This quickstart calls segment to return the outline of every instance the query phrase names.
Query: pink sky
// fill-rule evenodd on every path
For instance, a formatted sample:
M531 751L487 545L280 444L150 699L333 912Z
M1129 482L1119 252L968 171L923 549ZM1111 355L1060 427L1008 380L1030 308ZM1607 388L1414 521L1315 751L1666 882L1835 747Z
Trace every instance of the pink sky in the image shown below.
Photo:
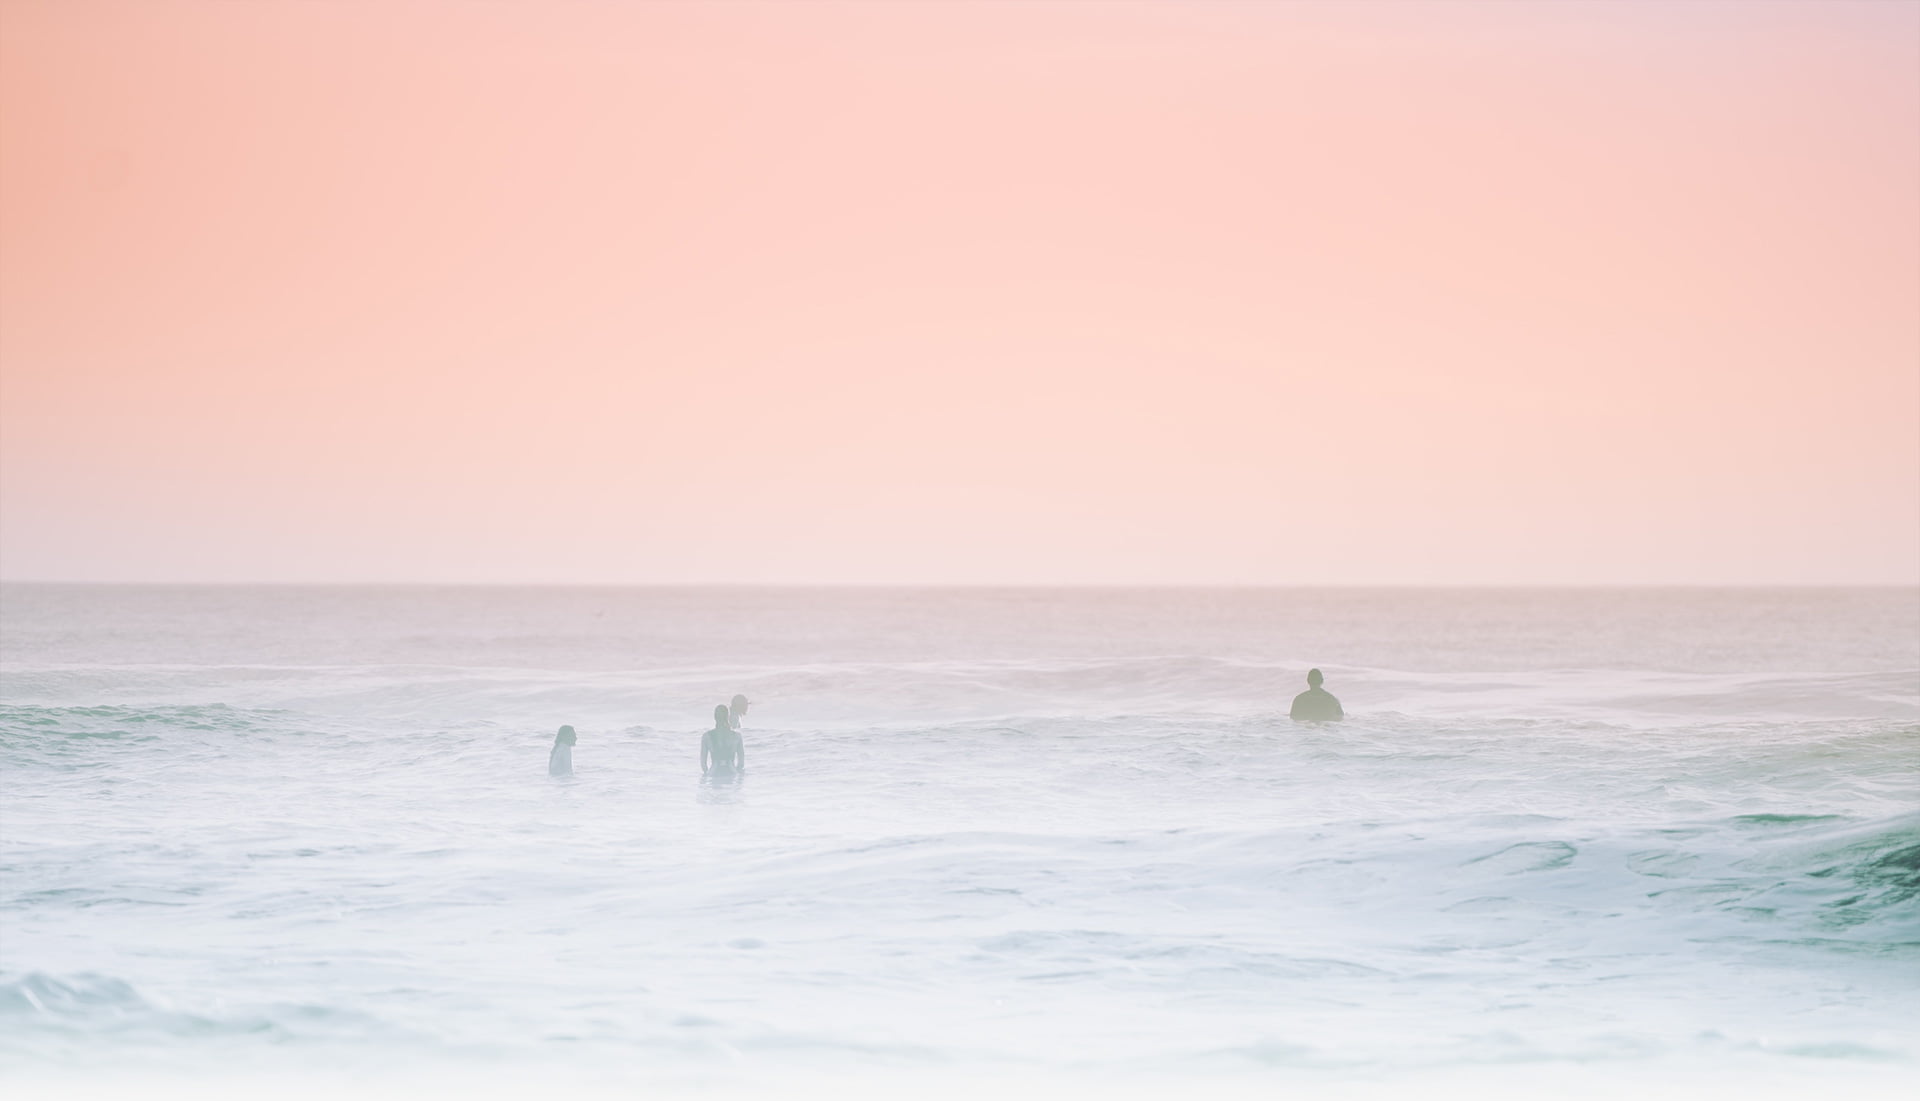
M630 582L1654 583L1920 582L1920 3L1256 4L23 3L0 0L0 575L9 579Z

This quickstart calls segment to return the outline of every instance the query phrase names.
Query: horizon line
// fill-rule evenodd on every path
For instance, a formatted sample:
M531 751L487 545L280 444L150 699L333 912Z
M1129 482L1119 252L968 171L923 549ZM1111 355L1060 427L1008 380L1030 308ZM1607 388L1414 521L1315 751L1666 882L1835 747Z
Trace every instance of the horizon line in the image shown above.
M921 582L778 581L768 582L704 581L559 581L283 580L267 581L0 579L0 586L131 588L328 589L516 589L849 590L1028 590L1141 591L1352 590L1475 590L1490 591L1682 589L1708 590L1875 589L1920 589L1920 581L1769 581L1705 582L1692 581L1468 582L1061 582L1032 581L1002 582L931 581Z

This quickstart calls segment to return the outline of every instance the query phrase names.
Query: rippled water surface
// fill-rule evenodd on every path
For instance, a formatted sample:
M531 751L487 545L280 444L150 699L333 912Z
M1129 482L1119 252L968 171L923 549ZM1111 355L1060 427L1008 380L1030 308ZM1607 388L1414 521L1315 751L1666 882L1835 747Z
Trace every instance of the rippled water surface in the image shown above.
M1368 1079L1413 1084L1475 1068L1563 1067L1625 1083L1667 1069L1911 1085L1920 1066L1920 595L1913 591L1155 591L196 589L7 586L0 595L0 1072L77 1082L104 1075L543 1073L552 1067L617 1083L754 1089L774 1082L981 1073L1026 1082L1201 1080L1225 1088ZM749 694L744 780L703 784L695 753L713 703ZM1308 665L1320 665L1351 718L1305 727L1284 717ZM546 776L547 749L560 722L579 729L572 779Z

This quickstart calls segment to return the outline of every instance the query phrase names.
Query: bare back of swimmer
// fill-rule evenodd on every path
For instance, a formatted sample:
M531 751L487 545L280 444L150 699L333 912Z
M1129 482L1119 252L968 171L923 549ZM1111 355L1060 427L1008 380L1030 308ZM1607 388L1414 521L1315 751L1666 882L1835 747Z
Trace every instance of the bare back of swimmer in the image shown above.
M714 712L714 728L702 734L700 753L702 772L707 775L732 775L744 771L744 747L740 734L731 727L728 705L717 705Z

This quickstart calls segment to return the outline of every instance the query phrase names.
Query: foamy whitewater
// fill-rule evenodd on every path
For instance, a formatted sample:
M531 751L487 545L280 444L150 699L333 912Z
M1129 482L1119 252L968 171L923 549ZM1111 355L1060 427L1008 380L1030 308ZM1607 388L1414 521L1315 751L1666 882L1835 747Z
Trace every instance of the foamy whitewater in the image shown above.
M1529 1083L1834 1088L1898 1095L1920 1083L1920 591L1276 591L179 588L6 586L0 593L0 1074L19 1084L453 1081L742 1092L877 1082L1166 1091ZM748 694L743 781L703 784L696 756L714 704ZM1285 714L1313 665L1347 707L1344 724L1296 725ZM546 775L559 724L578 728L571 779Z

